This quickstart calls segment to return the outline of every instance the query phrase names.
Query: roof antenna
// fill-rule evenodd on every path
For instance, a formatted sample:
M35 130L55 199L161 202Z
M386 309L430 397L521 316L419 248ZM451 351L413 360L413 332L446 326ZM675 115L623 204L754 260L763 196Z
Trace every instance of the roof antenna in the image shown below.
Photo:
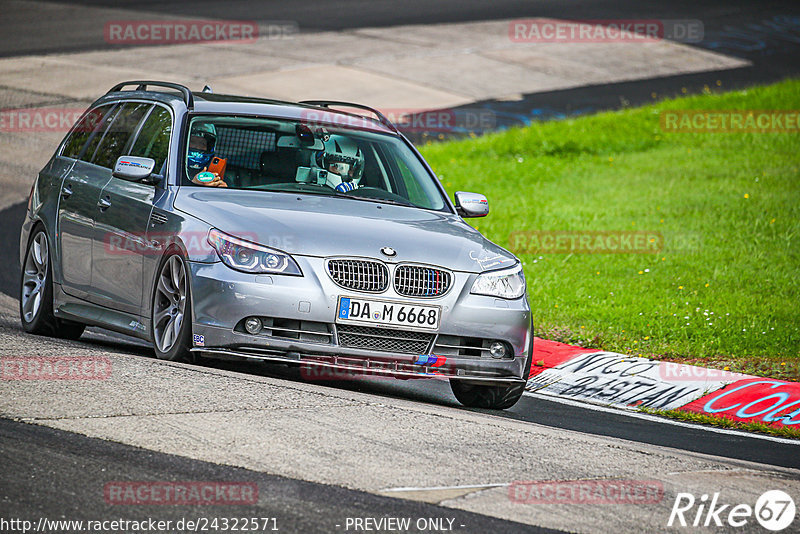
M213 92L212 88L208 85L205 85L202 91L204 93L213 93Z

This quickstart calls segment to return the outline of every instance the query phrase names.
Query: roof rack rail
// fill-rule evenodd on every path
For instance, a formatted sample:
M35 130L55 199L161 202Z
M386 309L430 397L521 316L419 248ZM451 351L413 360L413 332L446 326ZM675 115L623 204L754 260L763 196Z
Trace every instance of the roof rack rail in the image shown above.
M350 107L371 112L377 117L377 120L371 117L363 116L364 117L379 122L390 129L395 132L399 132L396 126L384 115L380 111L365 105L341 101L315 100L307 100L298 102L301 104L309 105L326 108L330 108L332 106L337 106Z
M121 91L124 86L135 85L137 86L135 90L140 91L146 91L148 86L155 86L168 88L176 90L182 93L184 101L188 109L193 109L194 105L194 100L191 90L185 86L180 84L168 82L135 80L122 82L111 88L108 92L109 93Z

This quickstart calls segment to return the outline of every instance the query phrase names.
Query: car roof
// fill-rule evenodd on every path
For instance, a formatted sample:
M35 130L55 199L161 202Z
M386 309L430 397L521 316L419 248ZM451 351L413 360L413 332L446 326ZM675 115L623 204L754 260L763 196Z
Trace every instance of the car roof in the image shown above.
M283 100L213 93L209 92L181 91L169 89L149 90L140 86L133 90L120 90L121 85L135 84L140 82L123 82L96 101L95 105L117 100L151 100L171 106L177 113L181 112L268 116L273 118L311 122L333 126L348 127L388 134L399 135L395 126L376 110L357 104L344 102L310 101L312 103L281 101ZM353 109L360 108L377 115L378 119L356 113L335 109L318 103L330 104Z

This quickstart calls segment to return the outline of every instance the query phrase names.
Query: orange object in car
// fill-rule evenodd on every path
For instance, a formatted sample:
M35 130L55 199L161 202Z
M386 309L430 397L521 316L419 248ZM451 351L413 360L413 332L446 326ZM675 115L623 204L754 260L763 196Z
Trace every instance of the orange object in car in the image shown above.
M220 177L224 179L224 175L225 173L227 160L222 158L213 157L208 167L208 171L219 175Z

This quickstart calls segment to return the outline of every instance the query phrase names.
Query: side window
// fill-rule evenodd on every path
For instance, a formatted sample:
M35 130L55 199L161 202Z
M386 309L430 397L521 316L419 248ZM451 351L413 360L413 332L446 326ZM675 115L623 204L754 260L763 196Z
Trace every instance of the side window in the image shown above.
M101 121L98 122L88 142L80 155L80 159L87 162L91 161L98 145L104 137L106 131L122 108L122 105L117 105L113 110L105 114Z
M129 154L132 156L147 157L155 160L155 172L159 173L168 154L170 137L172 130L172 121L169 111L159 106L155 106L152 112L148 117L145 122Z
M129 102L123 105L111 124L106 131L94 155L92 163L103 167L112 168L118 157L123 156L123 152L141 120L151 105L150 104Z
M113 106L113 104L101 106L92 110L84 116L72 131L66 141L62 154L64 157L75 158L79 157L82 149L94 131L102 124L104 116L107 115Z

